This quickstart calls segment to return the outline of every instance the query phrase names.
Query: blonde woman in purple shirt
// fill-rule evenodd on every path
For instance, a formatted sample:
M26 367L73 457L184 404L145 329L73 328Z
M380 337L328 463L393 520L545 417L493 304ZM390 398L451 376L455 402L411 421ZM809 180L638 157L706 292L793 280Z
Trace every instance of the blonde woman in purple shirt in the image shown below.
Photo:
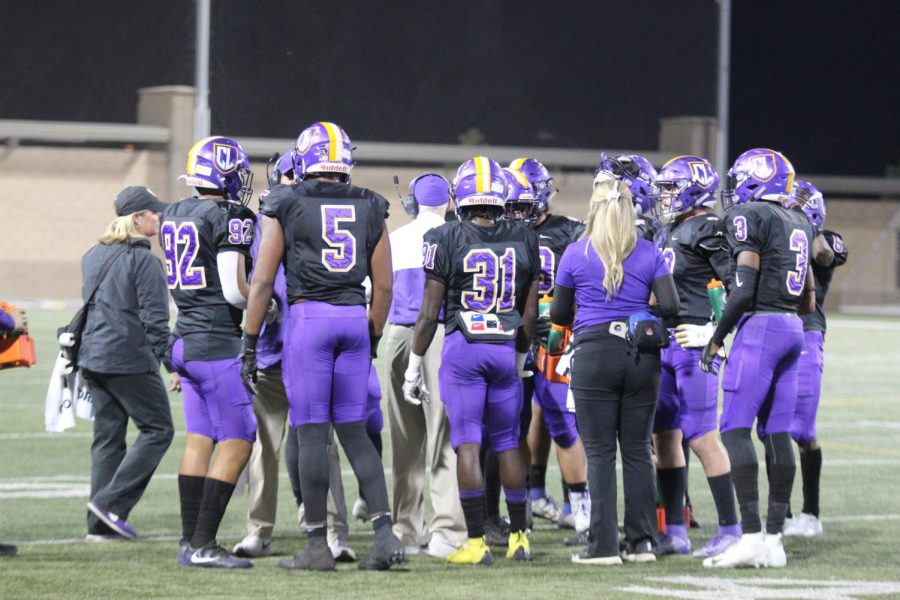
M655 560L656 530L653 465L651 459L650 442L660 376L659 348L639 349L625 340L629 317L643 311L666 319L678 313L678 298L672 275L659 250L652 242L637 238L631 192L626 184L610 179L595 183L584 236L566 249L559 266L551 314L554 323L574 327L574 347L570 388L574 397L578 428L586 448L592 508L589 547L571 559L578 564L616 565L625 560L639 562ZM617 530L615 461L617 440L621 447L624 478L626 546L620 557Z

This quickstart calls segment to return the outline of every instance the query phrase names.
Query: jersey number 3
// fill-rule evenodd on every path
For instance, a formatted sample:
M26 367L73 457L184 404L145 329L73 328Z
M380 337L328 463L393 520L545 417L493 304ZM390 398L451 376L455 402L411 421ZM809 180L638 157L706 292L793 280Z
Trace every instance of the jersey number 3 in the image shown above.
M197 289L206 287L205 268L193 266L200 248L198 229L193 222L184 222L180 224L170 221L165 221L160 228L160 233L165 259L167 284L170 289Z
M515 307L515 276L516 258L515 249L509 247L500 257L491 249L474 249L468 252L464 259L464 272L473 274L472 290L463 291L461 297L461 304L467 309L482 312L490 312L496 307L496 312L509 312Z
M796 254L796 270L788 270L786 280L787 291L794 296L798 296L802 293L804 286L808 262L808 241L807 236L803 230L799 229L793 229L790 236L790 250Z
M348 272L356 265L356 238L349 230L340 226L345 222L355 222L355 207L351 205L322 205L321 209L322 229L322 237L328 247L324 248L321 253L322 264L331 272Z

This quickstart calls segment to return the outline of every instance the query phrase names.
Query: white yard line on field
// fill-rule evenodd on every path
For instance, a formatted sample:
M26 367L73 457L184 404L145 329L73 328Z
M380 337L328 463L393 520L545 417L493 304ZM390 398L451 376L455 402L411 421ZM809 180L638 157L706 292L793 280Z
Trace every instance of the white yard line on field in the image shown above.
M860 596L892 595L900 593L900 583L892 581L811 580L807 579L771 578L731 578L719 577L672 576L668 577L647 577L648 585L634 585L617 588L622 591L661 597L702 600L758 599L782 598L820 600L852 600ZM680 588L669 587L673 585L684 586ZM661 588L652 584L664 584Z

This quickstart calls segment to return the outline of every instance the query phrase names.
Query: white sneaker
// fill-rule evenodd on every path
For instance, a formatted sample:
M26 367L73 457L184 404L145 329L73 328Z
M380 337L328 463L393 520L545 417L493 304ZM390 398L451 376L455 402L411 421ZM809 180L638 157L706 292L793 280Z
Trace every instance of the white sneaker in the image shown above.
M445 558L459 549L440 533L433 533L427 547L426 554L436 558Z
M352 515L357 519L364 522L368 522L370 519L370 515L368 507L364 499L358 498L355 502L352 511Z
M710 568L760 567L769 565L769 548L766 543L766 538L763 532L748 534L743 534L740 541L729 548L719 555L707 558L703 562L703 567Z
M243 558L254 558L268 556L272 555L273 552L271 539L264 539L256 535L251 535L246 536L243 540L234 546L232 552L235 556Z
M333 538L328 541L329 548L336 562L357 562L357 557L355 551L338 538Z
M783 546L781 534L767 534L765 538L765 544L768 550L768 555L766 563L762 566L773 568L781 568L786 566L786 554Z
M585 492L570 492L569 497L573 518L573 526L578 534L588 531L590 527L591 513L591 501L589 493Z
M805 513L801 513L799 517L786 519L784 524L783 535L786 537L801 537L808 538L822 536L823 530L821 520L813 515Z
M554 499L550 496L546 496L538 499L532 499L531 503L532 513L535 517L539 517L545 519L555 522L559 521L560 511Z

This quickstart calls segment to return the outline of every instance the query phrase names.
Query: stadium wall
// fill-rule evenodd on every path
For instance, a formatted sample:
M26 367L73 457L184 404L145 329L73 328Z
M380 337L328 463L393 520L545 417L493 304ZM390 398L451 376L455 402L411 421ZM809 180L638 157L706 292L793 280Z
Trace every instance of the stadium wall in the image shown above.
M96 240L113 217L112 200L117 192L128 185L145 185L158 191L163 200L179 199L167 197L170 158L164 150L138 150L102 148L30 146L0 148L0 204L7 231L0 238L0 291L3 297L13 299L74 299L80 295L80 257ZM828 305L834 310L841 302L858 307L900 302L897 291L897 232L885 231L900 209L896 202L829 198L828 227L841 232L852 253L849 266L837 270ZM391 201L390 230L407 222L392 183L393 175L399 175L401 192L405 195L409 181L424 170L420 168L367 167L361 164L353 170L354 183L378 191ZM592 176L584 173L562 173L555 175L559 193L553 201L553 212L581 218L586 215ZM265 164L253 163L257 193L265 187ZM850 290L841 295L842 282L852 273ZM445 176L452 177L452 169L438 169ZM47 163L52 160L51 177L47 177ZM255 198L250 206L258 207Z

